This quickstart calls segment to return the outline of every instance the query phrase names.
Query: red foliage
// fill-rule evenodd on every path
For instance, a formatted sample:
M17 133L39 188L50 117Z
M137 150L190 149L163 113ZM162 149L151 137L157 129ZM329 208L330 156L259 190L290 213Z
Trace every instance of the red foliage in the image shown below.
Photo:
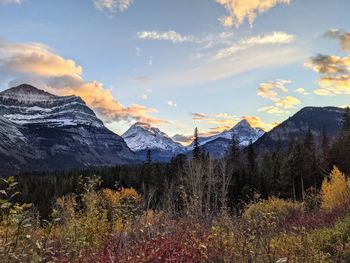
M96 253L91 253L87 255L88 261L96 263L117 263L121 262L150 263L165 263L169 262L196 263L205 261L205 247L201 247L198 241L192 238L188 235L182 235L175 233L174 235L170 235L166 237L160 236L155 237L148 240L127 242L127 245L122 241L120 236L112 236L107 239L102 249Z
M342 219L348 215L350 211L350 206L343 206L343 207L335 209L328 211L320 209L314 212L310 212L297 215L289 218L285 225L286 229L290 229L296 227L302 227L306 229L315 229L323 227L328 227L334 225L338 220Z

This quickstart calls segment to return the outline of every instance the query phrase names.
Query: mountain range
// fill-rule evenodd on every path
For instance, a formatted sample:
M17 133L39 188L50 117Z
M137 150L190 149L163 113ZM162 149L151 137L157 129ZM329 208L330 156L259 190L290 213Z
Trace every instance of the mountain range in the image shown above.
M138 122L134 124L121 136L114 133L105 127L103 123L79 96L57 96L31 86L24 84L19 86L0 92L0 175L9 172L14 173L37 170L57 170L90 167L95 166L110 166L122 164L130 164L145 161L148 150L150 149L153 161L165 162L179 154L191 155L193 145L184 146L175 141L162 131L146 123ZM246 147L251 141L259 153L265 152L277 147L287 147L292 141L302 138L309 129L313 133L317 146L321 141L322 133L326 131L331 140L338 132L340 126L343 109L334 107L305 107L295 114L268 132L264 132L262 128L252 127L246 119L241 121L232 128L212 136L198 138L202 151L207 152L215 158L220 158L226 153L233 136L242 148Z

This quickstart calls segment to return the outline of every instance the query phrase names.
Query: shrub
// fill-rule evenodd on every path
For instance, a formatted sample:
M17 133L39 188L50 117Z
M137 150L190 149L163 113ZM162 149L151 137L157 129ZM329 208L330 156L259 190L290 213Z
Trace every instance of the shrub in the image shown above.
M330 175L330 180L325 179L322 184L321 194L322 196L322 202L321 206L323 209L330 210L340 207L349 206L350 198L350 184L349 180L347 180L345 176L335 165Z
M295 217L301 215L303 212L303 207L301 203L295 203L290 201L277 198L270 198L270 199L257 202L252 204L247 207L243 214L243 218L250 219L257 219L267 217L272 221L274 221L278 223L282 223L291 217Z

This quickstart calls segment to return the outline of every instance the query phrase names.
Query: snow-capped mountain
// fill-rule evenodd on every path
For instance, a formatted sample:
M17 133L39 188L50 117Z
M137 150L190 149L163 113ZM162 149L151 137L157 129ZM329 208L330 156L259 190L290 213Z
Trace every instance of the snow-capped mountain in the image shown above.
M255 128L251 126L247 120L243 119L232 128L229 130L227 130L215 135L207 137L200 137L199 140L200 146L203 146L217 139L221 138L225 139L230 140L234 137L241 147L245 147L249 145L250 141L254 142L258 139L265 133L263 129L259 128ZM187 147L192 149L193 145L192 144Z
M131 149L135 152L137 152L141 159L144 159L143 156L145 156L145 151L151 150L154 158L158 160L166 160L180 153L184 153L185 151L184 147L180 144L174 141L166 134L157 128L153 127L147 123L137 122L130 127L122 136L125 141L129 147Z
M32 86L23 84L19 86L0 92L0 171L10 170L11 172L29 170L47 170L86 167L90 166L113 165L132 162L136 160L136 156L128 147L123 139L106 128L93 112L80 97L72 96L57 96L38 89Z
M49 127L59 127L71 125L73 126L80 125L87 125L101 128L103 125L102 121L98 119L92 110L86 106L85 102L80 97L74 96L56 96L54 95L29 85L22 85L0 92L0 112L3 117L19 125L28 124L43 124Z

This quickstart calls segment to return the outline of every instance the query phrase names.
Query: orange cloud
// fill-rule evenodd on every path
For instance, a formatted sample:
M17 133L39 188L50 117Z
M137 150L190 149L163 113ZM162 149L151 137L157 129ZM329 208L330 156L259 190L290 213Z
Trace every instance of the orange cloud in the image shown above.
M316 72L320 75L318 83L319 83L319 87L313 93L323 96L332 96L340 94L350 94L350 55L342 57L333 55L326 55L320 54L311 58L310 61L306 62L304 66L309 68ZM336 29L326 31L325 36L332 38L339 40L340 49L346 52L350 52L350 33L341 31Z
M323 55L321 54L311 58L310 61L304 64L307 67L320 74L319 86L314 92L319 95L324 96L331 96L339 94L350 94L350 56L340 57L339 56Z
M248 122L252 127L256 128L260 128L264 130L265 131L267 131L271 129L277 125L277 123L276 122L270 123L266 123L262 121L260 117L256 116L243 116L242 118L248 121Z
M104 88L102 83L95 81L85 82L81 76L82 72L82 67L77 65L73 60L66 59L54 53L45 45L34 43L27 44L7 43L0 42L0 66L11 72L14 76L17 73L25 74L31 77L36 77L46 84L46 89L54 94L63 95L74 95L79 96L85 101L87 105L94 109L98 115L106 122L125 120L134 120L146 122L153 124L160 124L167 123L167 121L151 117L149 114L158 112L156 109L150 108L137 104L133 104L127 107L118 102L113 96L110 90Z
M278 100L278 93L281 92L288 92L288 89L284 86L287 84L292 82L289 80L274 80L276 81L271 81L263 83L260 84L258 90L257 95L262 97L270 99L274 101Z
M225 26L234 26L239 27L243 23L246 18L252 27L252 25L258 13L262 13L266 12L278 4L289 4L292 0L214 0L219 4L223 5L229 14L228 16L224 16L219 19Z
M298 98L291 96L286 96L282 97L280 94L281 92L285 93L289 90L284 86L292 81L289 80L277 80L268 82L264 83L261 83L258 89L257 94L259 96L269 99L274 102L274 105L262 107L257 111L264 112L271 114L280 115L289 113L288 109L293 108L297 105L301 104L301 102Z
M79 78L82 73L82 67L77 65L73 60L65 59L60 56L55 54L47 47L37 43L21 44L0 42L0 50L6 54L0 57L0 63L6 67L15 71L18 72L37 75L43 77L58 77L67 75Z

